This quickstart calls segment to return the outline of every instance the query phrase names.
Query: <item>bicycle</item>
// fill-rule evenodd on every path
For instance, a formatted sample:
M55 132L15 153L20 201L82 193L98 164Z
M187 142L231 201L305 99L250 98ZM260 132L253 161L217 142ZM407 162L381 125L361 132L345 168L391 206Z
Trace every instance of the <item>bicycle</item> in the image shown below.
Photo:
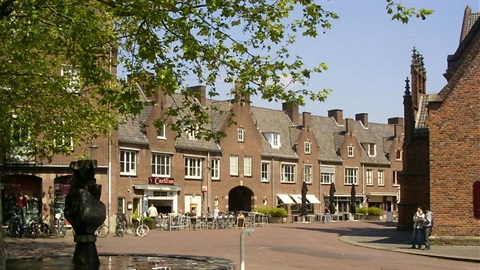
M39 236L42 237L48 237L50 234L50 228L48 224L44 223L41 217L39 216L38 218L32 219L25 229L25 236L35 238Z
M7 235L11 237L22 237L24 233L24 229L25 225L21 223L20 216L16 214L14 214L14 215L9 222L9 224L7 230Z
M126 218L124 214L122 213L118 213L116 219L116 224L115 233L117 237L123 237L125 231L126 225Z
M136 229L136 235L142 237L144 237L148 235L149 231L150 230L148 226L143 223L144 222L144 218L143 217L139 217L137 220L139 221L139 225Z
M56 227L56 235L57 235L62 238L64 238L66 233L67 228L66 228L65 224L66 226L65 218L62 213L57 213L56 215L55 213Z
M109 232L109 229L107 225L105 224L103 224L97 228L94 234L98 237L103 238L107 236Z

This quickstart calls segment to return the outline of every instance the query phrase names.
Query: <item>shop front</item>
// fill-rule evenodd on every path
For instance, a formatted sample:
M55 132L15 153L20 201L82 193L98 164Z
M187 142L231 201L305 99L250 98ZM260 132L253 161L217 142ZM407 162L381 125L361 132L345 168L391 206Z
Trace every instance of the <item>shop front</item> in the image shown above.
M148 207L152 204L156 207L159 214L177 213L181 210L178 205L178 194L183 189L179 186L174 185L174 179L153 177L149 177L149 184L137 184L133 186L137 190L143 190L143 196L141 204L142 206L141 212L147 211Z
M44 196L42 193L42 179L38 177L30 175L11 175L3 177L1 185L2 191L2 203L3 209L2 209L4 225L8 225L11 219L17 216L19 217L22 223L27 223L31 220L40 216L42 208L42 197Z

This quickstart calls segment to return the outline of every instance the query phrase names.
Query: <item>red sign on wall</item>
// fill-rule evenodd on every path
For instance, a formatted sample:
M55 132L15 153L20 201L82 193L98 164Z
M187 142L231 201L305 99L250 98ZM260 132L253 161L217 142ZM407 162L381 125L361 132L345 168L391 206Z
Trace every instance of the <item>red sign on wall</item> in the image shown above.
M173 185L174 183L174 179L168 178L154 177L150 177L148 178L149 184L157 185L162 184L166 184Z

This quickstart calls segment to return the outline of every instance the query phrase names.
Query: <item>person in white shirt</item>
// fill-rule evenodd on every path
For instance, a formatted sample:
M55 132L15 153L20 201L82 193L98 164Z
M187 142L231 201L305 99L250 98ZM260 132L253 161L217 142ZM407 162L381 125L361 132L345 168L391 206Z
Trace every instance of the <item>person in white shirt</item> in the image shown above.
M423 221L425 217L425 216L421 208L422 207L418 207L416 212L413 217L413 223L414 221L413 227L412 240L412 244L411 248L413 249L417 248L420 249L424 238L423 235Z
M149 207L147 211L147 215L155 220L156 219L158 215L157 209L152 203L150 207Z

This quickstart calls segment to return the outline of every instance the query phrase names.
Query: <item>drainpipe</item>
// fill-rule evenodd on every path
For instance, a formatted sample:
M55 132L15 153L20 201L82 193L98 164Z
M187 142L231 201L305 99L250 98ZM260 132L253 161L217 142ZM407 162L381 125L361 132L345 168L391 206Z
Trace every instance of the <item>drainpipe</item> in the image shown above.
M112 197L111 199L112 191L111 193L112 177L112 172L111 167L112 169L111 162L111 141L109 137L107 142L108 146L108 227L110 231L111 225L111 205Z
M363 202L364 202L365 194L365 166L366 165L362 164L362 173L363 177L362 182L362 194L364 195L362 199L362 207L364 207Z
M271 201L272 207L275 206L275 207L278 205L274 204L276 205L273 204L275 201L276 196L275 195L274 178L274 158L272 158L271 161L271 172L269 181L271 182L271 193L272 191L271 197Z

